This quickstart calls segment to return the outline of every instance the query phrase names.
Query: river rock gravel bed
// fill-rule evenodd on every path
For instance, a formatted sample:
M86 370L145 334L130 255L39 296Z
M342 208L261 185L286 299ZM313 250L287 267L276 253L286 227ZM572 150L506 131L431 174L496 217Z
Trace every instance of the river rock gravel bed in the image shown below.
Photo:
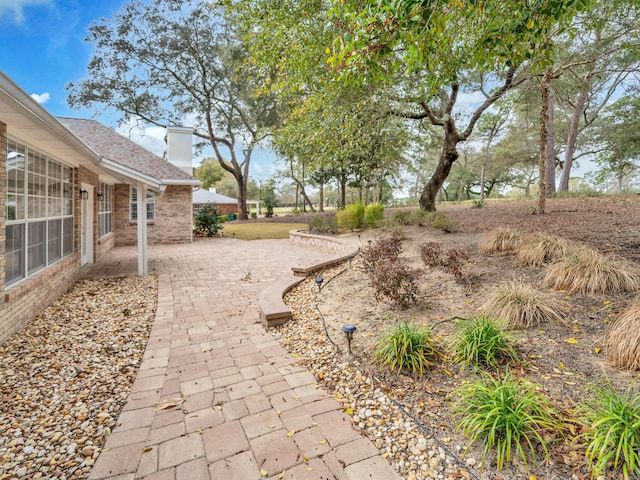
M155 276L133 277L81 281L55 303L47 308L0 347L0 480L27 478L64 480L86 478L117 419L136 376L154 319L157 302L157 280Z
M318 382L330 392L342 405L347 414L351 415L354 426L358 428L368 437L402 477L407 480L436 480L477 479L465 466L475 465L477 460L468 456L463 462L454 452L461 452L462 446L449 444L431 434L428 429L421 427L418 420L409 415L402 404L394 400L387 387L376 379L375 373L361 371L354 357L347 352L345 340L334 328L329 329L329 336L325 331L323 315L316 307L318 303L318 288L313 278L309 278L285 295L285 303L292 309L293 319L287 323L278 327L275 335L286 349L317 377ZM339 266L322 272L325 282L340 273L345 267Z

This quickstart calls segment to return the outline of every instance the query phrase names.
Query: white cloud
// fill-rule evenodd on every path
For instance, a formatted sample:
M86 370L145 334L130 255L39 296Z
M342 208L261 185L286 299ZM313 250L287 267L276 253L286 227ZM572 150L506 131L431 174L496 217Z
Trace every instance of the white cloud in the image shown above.
M136 143L155 154L162 157L164 156L166 148L165 138L166 132L166 128L150 125L144 126L134 119L129 119L128 121L121 124L116 128L116 131Z
M8 16L12 15L15 23L22 24L24 20L23 8L38 5L46 5L52 3L51 0L0 0L0 17L7 15Z
M31 96L38 104L43 104L50 100L50 94L49 92L45 92L41 94L32 93Z

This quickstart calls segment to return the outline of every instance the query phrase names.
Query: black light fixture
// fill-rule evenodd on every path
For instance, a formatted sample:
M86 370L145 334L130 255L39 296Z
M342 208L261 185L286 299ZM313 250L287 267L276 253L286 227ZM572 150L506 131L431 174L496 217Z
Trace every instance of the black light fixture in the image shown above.
M349 353L351 354L352 353L351 348L351 344L353 337L354 332L358 329L352 324L350 323L343 325L342 330L345 334L347 340Z
M86 190L80 190L81 199L84 200L88 200L89 196L89 192Z
M97 193L97 198L100 202L101 201L104 199L104 193L100 192L101 193Z
M315 277L315 282L318 287L318 293L321 290L323 281L323 277L317 277L316 279Z

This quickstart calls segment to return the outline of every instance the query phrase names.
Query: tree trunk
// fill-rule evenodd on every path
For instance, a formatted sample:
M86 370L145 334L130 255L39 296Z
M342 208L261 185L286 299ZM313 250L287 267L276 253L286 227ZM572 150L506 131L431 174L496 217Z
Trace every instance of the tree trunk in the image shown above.
M426 211L431 212L436 210L435 203L438 193L449 174L453 164L457 159L459 155L456 148L459 138L452 121L447 121L444 127L445 135L442 150L439 161L434 173L429 181L425 186L420 197L420 207Z
M319 212L324 212L324 184L320 182L319 187L319 206L318 208Z
M486 168L486 164L483 162L481 170L480 191L480 200L483 201L485 200L485 184Z
M549 107L549 97L552 71L550 65L545 71L541 87L541 114L540 119L541 123L540 132L539 155L539 187L537 209L537 213L541 214L545 213L546 203L546 189L547 185L546 180L547 141L548 131Z
M554 127L553 123L554 113L554 106L553 97L551 93L552 84L549 81L548 104L547 138L546 147L546 197L554 197L556 193L555 176L555 170Z
M568 136L564 163L559 185L559 191L568 191L573 158L575 152L580 120L587 99L591 84L589 80L586 80L583 84L576 105L575 105L572 117Z

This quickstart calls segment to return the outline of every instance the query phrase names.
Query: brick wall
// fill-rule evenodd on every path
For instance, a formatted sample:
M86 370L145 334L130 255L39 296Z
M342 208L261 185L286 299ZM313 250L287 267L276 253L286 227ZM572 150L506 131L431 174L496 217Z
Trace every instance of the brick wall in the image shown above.
M155 221L147 224L147 234L148 244L163 244L188 243L192 241L192 186L185 186L169 185L162 198L155 200ZM114 216L113 221L116 246L137 245L137 223L130 222L130 186L123 184L116 184L114 188Z
M46 268L41 272L5 290L3 297L4 302L0 315L0 345L31 320L42 310L55 301L71 287L79 279L80 263L80 254L77 252Z

